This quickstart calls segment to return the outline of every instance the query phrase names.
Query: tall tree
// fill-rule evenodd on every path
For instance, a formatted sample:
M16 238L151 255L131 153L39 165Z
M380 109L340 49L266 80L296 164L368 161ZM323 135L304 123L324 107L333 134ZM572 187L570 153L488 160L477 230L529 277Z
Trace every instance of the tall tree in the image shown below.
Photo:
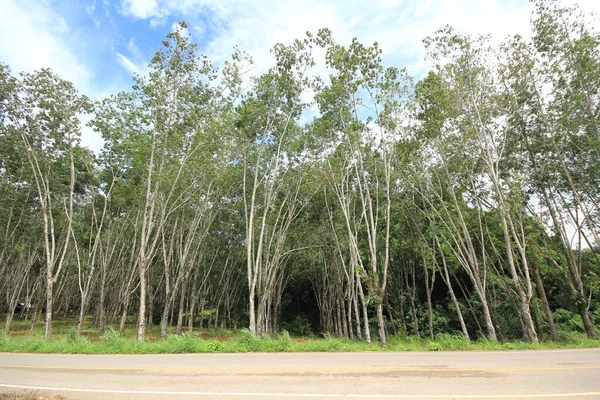
M81 96L70 82L64 81L47 69L43 69L32 74L24 74L9 102L10 106L6 111L6 116L10 121L11 127L21 135L23 152L30 166L31 175L26 178L35 189L37 206L42 219L46 293L46 322L44 335L47 340L51 335L54 285L58 279L67 259L73 234L73 224L76 190L82 189L77 185L76 157L86 152L79 146L81 128L78 116L90 109L90 102L85 96Z
M310 36L302 41L296 40L291 46L277 45L273 48L276 64L267 72L254 80L252 90L245 95L238 109L238 117L235 123L239 133L238 139L243 152L242 166L243 170L244 208L246 231L245 236L248 286L249 290L249 328L252 334L260 336L267 332L266 307L282 276L278 277L283 261L281 257L288 229L299 211L299 185L302 181L302 142L305 131L297 125L305 107L301 100L302 93L312 85L308 71L314 64L311 53L315 43ZM295 177L291 176L295 168L298 173Z

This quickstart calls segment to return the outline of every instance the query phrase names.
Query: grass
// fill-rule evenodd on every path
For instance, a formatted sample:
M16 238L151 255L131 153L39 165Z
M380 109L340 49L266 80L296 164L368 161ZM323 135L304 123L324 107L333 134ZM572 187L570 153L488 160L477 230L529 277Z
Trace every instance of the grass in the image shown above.
M146 341L135 341L135 328L131 326L121 333L109 327L101 338L93 326L86 326L81 335L77 334L72 321L58 321L53 326L53 338L46 342L42 337L41 326L31 331L23 329L26 323L17 320L9 335L0 334L0 352L53 353L96 354L148 354L171 353L230 353L253 352L342 352L365 351L440 351L473 350L510 350L600 347L600 340L587 339L583 334L565 333L562 342L546 341L536 345L521 341L505 341L498 343L488 340L482 339L469 343L459 334L441 334L432 339L401 335L388 337L388 346L382 347L376 342L370 345L363 342L328 336L321 338L309 337L293 338L286 332L260 339L253 337L247 329L237 330L225 330L205 329L179 336L170 333L166 338L161 338L157 327L150 329Z

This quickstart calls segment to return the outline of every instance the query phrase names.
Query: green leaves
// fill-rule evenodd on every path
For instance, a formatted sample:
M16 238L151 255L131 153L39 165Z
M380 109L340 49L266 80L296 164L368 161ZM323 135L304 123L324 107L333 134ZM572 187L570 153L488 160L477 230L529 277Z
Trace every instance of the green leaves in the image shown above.
M543 278L552 282L552 300L564 307L595 309L599 290L597 252L574 247L572 229L580 243L597 246L600 161L600 36L578 11L553 0L535 2L534 38L512 37L496 47L487 37L469 37L446 26L424 40L433 68L415 82L401 66L385 65L379 44L337 43L328 28L273 47L274 64L258 72L249 55L237 49L219 70L199 51L183 21L161 42L145 76L135 76L133 88L94 103L48 69L14 78L7 66L0 64L0 196L5 213L0 216L0 244L14 250L0 261L40 257L40 243L27 244L27 237L41 237L38 216L42 204L52 212L56 243L71 243L63 248L66 279L58 286L73 299L80 288L75 273L91 274L94 265L85 255L98 254L113 281L127 281L108 308L118 310L142 303L138 284L143 278L147 296L154 302L173 287L178 268L190 268L195 287L182 295L182 308L202 288L203 304L222 315L247 315L246 295L254 290L255 308L264 307L262 325L276 325L288 278L323 308L309 314L331 320L328 329L343 332L341 319L355 330L377 307L383 334L383 314L389 312L391 319L410 304L415 316L422 307L424 279L432 283L444 264L453 276L446 278L464 287L453 307L468 303L473 315L467 316L469 329L478 330L482 317L492 336L495 323L505 329L519 320L521 299L515 298L517 280L525 278L531 242L539 249ZM104 138L104 147L98 157L80 146L83 113L93 113L91 127ZM98 234L104 203L107 217L102 220L120 239ZM22 238L10 239L16 225L26 227ZM211 268L205 267L204 253L211 253ZM98 236L103 249L89 250ZM122 273L138 266L140 275ZM509 273L511 256L517 274ZM325 65L316 64L323 52ZM37 275L40 261L32 261ZM496 315L509 322L497 324ZM290 305L295 294L286 293Z

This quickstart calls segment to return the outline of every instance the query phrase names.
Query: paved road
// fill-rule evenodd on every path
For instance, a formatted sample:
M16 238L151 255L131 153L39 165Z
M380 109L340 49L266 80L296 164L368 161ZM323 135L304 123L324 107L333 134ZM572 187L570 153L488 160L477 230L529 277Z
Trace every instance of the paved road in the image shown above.
M600 349L577 350L488 352L447 352L329 353L141 355L55 355L0 353L0 392L58 395L71 399L248 399L349 398L378 399L453 399L476 398L501 399L600 399Z

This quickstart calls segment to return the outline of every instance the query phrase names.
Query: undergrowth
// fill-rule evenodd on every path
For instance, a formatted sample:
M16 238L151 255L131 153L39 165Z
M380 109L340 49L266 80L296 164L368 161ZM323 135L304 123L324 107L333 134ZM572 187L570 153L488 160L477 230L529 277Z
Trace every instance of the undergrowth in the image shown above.
M577 334L563 334L563 341L559 342L546 341L536 345L521 341L505 341L497 343L483 338L469 343L461 334L441 334L432 339L413 336L399 335L389 337L387 346L383 347L376 342L370 344L360 341L346 339L326 335L322 338L307 337L301 338L294 338L287 332L260 338L253 336L248 329L230 332L228 336L208 335L204 332L190 333L179 335L170 334L165 338L151 338L139 342L132 337L128 337L109 327L103 337L92 339L79 335L74 328L61 336L57 335L47 342L39 335L12 335L0 334L0 352L100 354L151 354L174 353L230 353L253 352L341 352L364 351L446 351L469 350L511 350L600 347L600 340L593 340Z

